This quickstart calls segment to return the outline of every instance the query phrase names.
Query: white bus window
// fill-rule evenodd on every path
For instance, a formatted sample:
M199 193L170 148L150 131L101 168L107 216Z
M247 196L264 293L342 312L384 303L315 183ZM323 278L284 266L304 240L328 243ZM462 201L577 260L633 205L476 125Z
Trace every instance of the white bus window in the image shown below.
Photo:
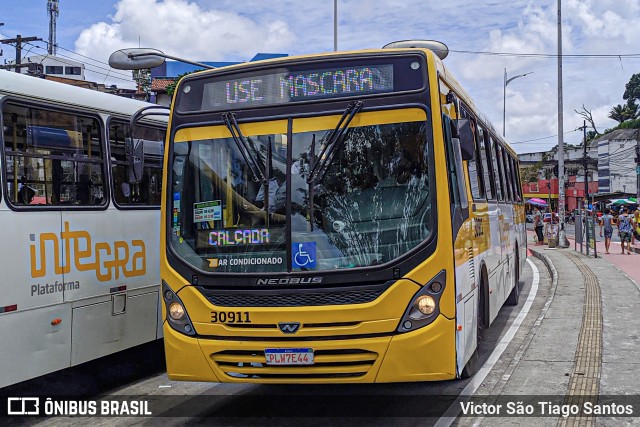
M8 103L3 106L3 122L5 165L7 181L6 195L13 206L98 206L104 204L104 172L99 123L97 119L62 112Z
M497 143L493 137L490 137L490 155L492 160L494 173L493 176L496 183L496 192L497 200L504 201L505 188L504 187L504 178L500 167L500 163L497 156L498 156L499 152L497 147Z
M132 134L128 124L114 120L109 123L109 139L112 169L114 197L116 204L120 206L160 206L161 200L162 167L165 130L147 126L136 126Z
M492 177L492 170L490 166L490 157L488 157L488 141L487 143L488 133L482 127L478 127L478 156L481 162L483 176L487 199L491 200L495 199L495 182Z

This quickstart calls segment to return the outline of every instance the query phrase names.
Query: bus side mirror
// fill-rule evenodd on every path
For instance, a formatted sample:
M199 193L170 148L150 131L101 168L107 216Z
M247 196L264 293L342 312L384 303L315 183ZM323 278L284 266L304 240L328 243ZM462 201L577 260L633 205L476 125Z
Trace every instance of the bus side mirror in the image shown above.
M460 139L460 147L462 156L462 160L470 161L475 159L475 140L474 133L471 127L471 123L469 119L458 119L456 121L456 125L459 141Z

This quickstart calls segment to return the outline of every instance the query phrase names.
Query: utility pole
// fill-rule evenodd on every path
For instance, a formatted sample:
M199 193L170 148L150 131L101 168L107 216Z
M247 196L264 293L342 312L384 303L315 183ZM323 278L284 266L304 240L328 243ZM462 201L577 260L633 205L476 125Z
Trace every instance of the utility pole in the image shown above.
M21 64L22 48L22 44L27 42L34 41L41 41L41 39L37 37L23 37L18 34L16 38L8 39L4 39L0 40L0 44L11 44L15 43L16 52L15 71L19 73Z
M584 178L585 181L584 186L585 195L587 207L588 210L589 201L588 178L588 153L587 149L586 126L586 121L583 121L583 127L580 128L583 130L583 156Z
M563 96L562 73L562 35L561 12L561 0L558 0L557 4L558 6L557 38L558 48L558 67L557 71L558 75L558 188L558 210L560 219L559 246L564 248L569 247L569 243L566 237L565 230L565 179L563 130Z
M59 15L59 7L58 0L48 0L47 8L49 15L49 31L48 54L51 55L56 55L57 51L57 42L56 38L57 26L56 22Z
M586 131L586 120L584 120L582 129L583 131L583 157L584 179L584 188L586 204L586 208L584 218L585 231L586 251L587 257L589 254L589 225L587 220L588 212L589 201L588 178L588 157Z

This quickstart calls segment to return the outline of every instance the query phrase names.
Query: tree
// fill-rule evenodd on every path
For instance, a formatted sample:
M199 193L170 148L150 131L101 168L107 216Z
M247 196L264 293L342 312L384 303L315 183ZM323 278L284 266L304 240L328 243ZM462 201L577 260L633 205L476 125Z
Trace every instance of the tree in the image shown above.
M613 107L608 116L611 119L621 123L627 120L631 120L635 118L637 111L637 106L634 110L629 104L623 105L618 104L617 106Z
M627 100L626 106L629 110L631 115L630 119L634 119L640 117L640 114L638 105L632 99L628 99L630 100Z
M200 70L194 70L196 71L191 71L183 73L175 77L174 81L168 85L167 84L166 90L169 97L173 98L173 94L175 90L177 84L180 80L183 77L187 75Z
M590 124L594 131L598 134L600 134L595 125L594 119L593 119L591 111L586 109L586 108L583 103L582 110L583 111L579 111L574 109L574 111Z
M636 101L640 101L640 73L631 76L629 81L625 87L625 91L623 95L623 99L637 107Z

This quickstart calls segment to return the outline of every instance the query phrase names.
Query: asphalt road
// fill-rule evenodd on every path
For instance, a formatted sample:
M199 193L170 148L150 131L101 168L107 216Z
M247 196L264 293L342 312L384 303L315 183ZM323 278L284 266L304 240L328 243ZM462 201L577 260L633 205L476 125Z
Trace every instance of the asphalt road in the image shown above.
M75 419L56 417L31 419L20 424L55 426L67 425L72 421L79 424L114 425L146 424L179 425L207 424L224 425L381 425L431 425L440 419L427 417L437 405L441 413L461 394L492 394L513 372L513 357L523 345L551 293L551 282L542 263L531 257L532 264L527 263L522 273L520 303L516 306L504 306L482 341L479 349L480 371L471 379L425 383L382 384L300 385L269 385L171 382L163 372L150 373L148 369L142 370L139 379L128 378L105 387L97 386L87 373L81 375L65 372L48 376L49 390L55 382L55 390L69 389L86 398L116 399L120 396L137 396L145 400L162 400L161 410L148 418L113 418ZM121 368L107 365L93 365L89 371L101 377L116 376ZM22 386L20 396L35 392L42 396L41 384L31 381L29 387ZM537 265L535 274L540 276L540 280L535 280L531 265ZM439 421L446 427L453 421L444 418ZM470 422L471 418L465 418L463 424ZM136 355L129 355L133 359L141 359ZM528 298L533 289L535 293Z

